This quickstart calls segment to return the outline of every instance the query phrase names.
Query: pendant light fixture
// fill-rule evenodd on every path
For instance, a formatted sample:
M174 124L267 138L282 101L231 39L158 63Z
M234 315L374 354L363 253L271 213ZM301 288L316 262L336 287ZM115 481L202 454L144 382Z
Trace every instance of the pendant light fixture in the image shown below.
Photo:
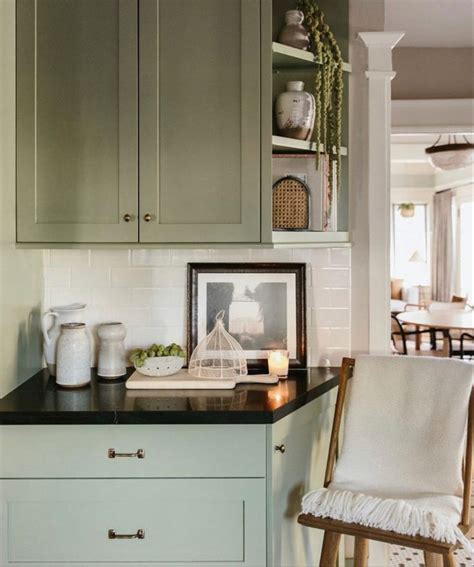
M444 170L451 170L458 169L470 166L474 163L474 144L470 142L465 136L462 136L463 140L461 143L457 141L456 135L448 135L447 143L439 143L442 137L441 134L433 145L425 149L425 152L428 156L430 163L435 167Z

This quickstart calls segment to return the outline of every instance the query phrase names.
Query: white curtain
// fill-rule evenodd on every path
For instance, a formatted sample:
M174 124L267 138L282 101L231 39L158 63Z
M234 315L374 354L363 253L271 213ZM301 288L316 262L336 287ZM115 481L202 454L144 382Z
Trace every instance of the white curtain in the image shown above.
M454 267L452 206L453 194L452 190L446 190L435 194L433 204L433 229L432 240L433 244L432 253L432 291L433 299L437 301L451 301L453 282Z

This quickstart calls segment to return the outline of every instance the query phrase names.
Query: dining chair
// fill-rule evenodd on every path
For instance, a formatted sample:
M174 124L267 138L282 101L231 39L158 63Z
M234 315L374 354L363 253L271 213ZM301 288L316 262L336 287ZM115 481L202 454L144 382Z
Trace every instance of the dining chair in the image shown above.
M428 334L432 342L432 333L430 329L409 330L400 322L395 314L391 314L391 338L394 349L394 354L407 355L409 354L408 344L411 337L424 336L422 335ZM428 356L433 356L434 354L432 350L419 350L416 354Z
M469 355L470 357L474 356L474 335L470 333L465 332L460 335L460 358L464 360L464 356ZM465 347L465 341L468 341L469 349Z
M319 567L336 567L341 534L355 536L354 567L366 567L368 563L368 540L423 550L425 567L436 567L440 559L445 567L456 567L453 551L461 544L471 546L467 538L472 528L470 510L472 467L472 444L474 409L474 397L472 393L472 366L465 362L449 359L433 359L412 357L364 356L357 359L343 358L323 488L309 493L303 499L303 511L297 518L302 526L325 530ZM342 448L337 459L341 421L345 420ZM411 486L401 486L401 478L411 480ZM372 403L382 399L380 406ZM399 498L397 492L406 495Z

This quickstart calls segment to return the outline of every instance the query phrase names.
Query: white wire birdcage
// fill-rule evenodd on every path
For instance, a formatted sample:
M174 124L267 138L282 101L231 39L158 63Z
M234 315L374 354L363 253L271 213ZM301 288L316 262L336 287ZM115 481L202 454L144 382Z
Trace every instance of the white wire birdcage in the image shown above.
M215 379L235 379L248 374L247 364L244 352L240 344L226 330L224 326L224 321L225 311L221 310L216 317L216 323L213 330L203 339L199 343L194 350L190 359L188 372L193 376L200 378Z

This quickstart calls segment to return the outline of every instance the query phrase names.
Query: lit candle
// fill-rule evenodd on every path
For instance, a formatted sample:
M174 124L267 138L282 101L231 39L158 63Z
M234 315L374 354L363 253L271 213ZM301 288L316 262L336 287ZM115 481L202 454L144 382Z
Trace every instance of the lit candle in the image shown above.
M269 373L270 375L274 375L280 378L287 378L288 374L289 362L288 351L279 350L270 352L268 359Z

